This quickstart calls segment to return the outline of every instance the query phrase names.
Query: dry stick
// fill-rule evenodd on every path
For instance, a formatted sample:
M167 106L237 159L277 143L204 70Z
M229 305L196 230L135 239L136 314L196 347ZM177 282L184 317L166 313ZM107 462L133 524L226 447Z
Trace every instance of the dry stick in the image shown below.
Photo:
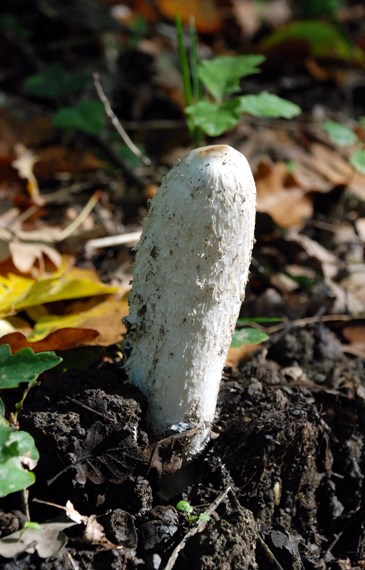
M343 314L335 314L333 315L319 315L311 317L303 318L292 321L286 321L277 325L273 325L272 327L264 328L265 332L270 335L283 330L287 328L298 328L313 324L325 322L349 322L355 320L364 320L364 316L354 316Z
M195 526L188 531L181 541L176 547L170 556L164 570L172 570L180 553L186 545L188 539L198 533L203 531L208 521L199 521L196 526ZM211 505L205 512L206 515L210 516L218 507L222 501L226 498L228 494L231 490L231 486L228 486L214 501Z
M98 96L104 106L105 112L109 119L112 125L115 129L126 145L131 151L134 155L138 157L146 166L151 166L151 162L149 158L143 155L140 150L133 142L130 138L115 114L105 93L102 87L98 73L94 73L93 78L94 86Z
M103 237L103 238L92 239L87 242L85 246L86 250L99 249L97 248L112 247L117 245L130 244L134 244L138 242L141 235L141 231L134 231L136 232L131 232L120 235Z
M96 205L98 201L100 196L100 192L95 192L93 196L89 200L83 209L80 213L71 224L62 231L57 237L57 241L62 241L69 237L87 218Z
M271 550L259 535L258 537L258 542L263 551L264 554L269 561L273 570L284 570L284 569L275 556Z

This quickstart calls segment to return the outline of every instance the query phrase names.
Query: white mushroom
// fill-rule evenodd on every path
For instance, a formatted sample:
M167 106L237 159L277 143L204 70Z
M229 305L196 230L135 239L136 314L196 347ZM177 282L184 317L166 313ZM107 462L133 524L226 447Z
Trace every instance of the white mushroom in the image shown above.
M255 184L249 164L242 154L227 145L214 145L193 150L169 172L151 203L136 254L125 345L126 362L125 367L130 380L145 394L148 400L150 426L155 434L161 434L172 426L189 424L200 427L199 432L190 442L188 453L192 455L200 451L209 438L210 428L214 417L221 375L245 291L254 239L255 211Z

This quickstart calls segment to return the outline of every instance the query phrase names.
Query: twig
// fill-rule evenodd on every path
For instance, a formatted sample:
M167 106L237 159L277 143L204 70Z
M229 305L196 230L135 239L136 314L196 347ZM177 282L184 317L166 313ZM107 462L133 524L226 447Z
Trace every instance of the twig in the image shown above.
M32 519L30 518L29 501L29 490L27 489L23 489L22 492L21 497L22 495L22 503L23 509L26 519L28 522Z
M141 231L136 231L114 236L109 236L101 238L88 240L85 245L86 250L89 250L125 244L133 244L138 242L140 238Z
M270 563L273 570L284 570L284 569L275 556L271 550L259 535L257 538L259 544L262 549L264 554Z
M140 150L133 142L130 138L115 114L105 93L101 84L100 79L98 73L93 73L93 79L94 85L96 92L104 107L105 112L111 123L123 141L130 150L136 156L147 166L151 166L152 163L148 157L144 156Z
M303 318L292 321L287 320L282 323L264 329L267 334L271 335L287 328L297 328L304 327L308 325L319 323L332 322L349 322L355 320L364 320L364 316L355 316L344 314L336 314L332 315L316 315L312 317Z
M170 556L164 570L172 570L178 557L180 553L186 545L188 539L198 533L203 531L208 521L198 521L197 525L191 528L185 535L181 541L176 547ZM211 505L205 512L206 515L210 515L215 512L218 507L222 501L226 498L228 494L231 490L231 486L228 486L214 501Z
M71 224L58 234L57 241L62 241L69 237L86 219L89 215L97 203L100 196L100 192L95 192L91 197L80 213Z

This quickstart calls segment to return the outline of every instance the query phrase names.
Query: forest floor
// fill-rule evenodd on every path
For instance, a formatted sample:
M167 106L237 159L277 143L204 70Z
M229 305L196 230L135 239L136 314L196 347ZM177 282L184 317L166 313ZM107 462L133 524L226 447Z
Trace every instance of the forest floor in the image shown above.
M33 435L40 457L34 470L36 481L28 490L2 497L0 515L0 567L6 570L144 569L351 570L365 569L365 174L349 164L351 153L365 144L365 53L364 9L361 2L344 3L334 15L364 59L314 54L311 43L289 37L279 50L267 52L262 74L244 79L243 93L273 92L301 106L302 114L290 120L247 117L235 128L208 142L229 144L247 156L257 182L258 204L255 248L241 318L257 319L252 325L268 335L268 341L230 349L224 370L211 440L198 458L182 466L179 457L190 432L155 439L146 426L147 403L140 392L129 384L122 368L122 317L126 315L133 251L150 200L167 169L192 148L183 113L183 98L174 38L175 29L164 2L156 2L161 14L151 14L143 1L119 28L110 15L111 2L90 2L84 14L81 1L74 1L67 15L57 0L49 4L35 1L32 11L24 0L22 17L5 1L0 46L4 67L0 79L0 243L0 277L6 279L10 273L38 282L53 263L55 272L64 266L95 271L103 282L116 286L116 294L90 298L83 291L70 302L65 297L36 302L29 308L1 314L0 344L9 343L14 352L27 345L36 350L55 350L64 360L58 368L45 372L22 404L17 427ZM239 2L207 2L211 8L222 3L232 26L230 37L222 15L208 31L204 19L195 21L203 54L256 53L264 36L301 17L291 12L288 3L274 0L258 15L256 3L245 2L252 27L240 15ZM97 71L117 117L150 161L141 161L122 142L107 119L90 81L77 86L58 68L62 63L69 71L74 64L78 77ZM101 125L87 114L74 130L53 119L62 109L76 108L80 118L80 96L92 98ZM322 125L328 119L350 127L358 138L347 146L334 143ZM31 336L43 311L60 321L43 336ZM12 410L24 392L20 389L3 391L6 410ZM95 239L123 235L125 243L100 246ZM286 9L280 22L272 20L271 3ZM175 507L181 499L193 506L193 517ZM41 527L21 530L28 517ZM102 316L87 312L104 302ZM72 314L79 323L59 324Z

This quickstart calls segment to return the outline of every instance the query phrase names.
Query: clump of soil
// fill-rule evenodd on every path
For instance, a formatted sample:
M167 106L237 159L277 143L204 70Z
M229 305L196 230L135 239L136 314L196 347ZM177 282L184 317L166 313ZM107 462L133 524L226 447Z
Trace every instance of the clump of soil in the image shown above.
M146 403L142 395L127 383L122 369L106 363L87 373L74 372L59 378L50 375L31 395L21 417L21 427L33 435L40 453L35 485L29 489L32 520L43 521L58 516L55 507L31 501L35 498L64 506L69 500L82 515L96 518L102 529L103 538L95 541L85 538L85 524L78 524L63 532L68 535L67 545L53 558L42 559L35 553L23 553L13 560L3 559L2 567L8 569L103 568L190 569L209 570L214 568L339 570L364 567L363 501L365 412L364 369L362 360L346 357L338 351L331 331L319 324L290 330L274 338L237 371L227 370L223 379L213 437L203 454L191 464L180 466L179 451L187 435L173 434L156 443L146 429ZM21 507L17 493L4 500L1 532L3 536L11 533ZM194 515L210 511L209 520L188 522L186 513L176 511L176 504L182 498L194 506Z

